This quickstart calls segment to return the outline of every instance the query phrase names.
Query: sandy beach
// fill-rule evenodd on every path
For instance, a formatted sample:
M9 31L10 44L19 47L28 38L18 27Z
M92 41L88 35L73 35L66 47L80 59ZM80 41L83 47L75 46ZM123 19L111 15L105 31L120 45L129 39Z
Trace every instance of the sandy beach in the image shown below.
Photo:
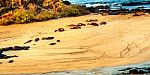
M4 63L0 65L0 74L8 74L35 73L39 73L57 71L72 70L87 69L99 67L104 67L124 65L130 64L141 63L150 60L150 15L147 14L142 16L134 17L131 15L110 15L106 16L96 15L89 15L77 17L62 18L60 19L51 20L43 22L39 22L26 24L22 24L6 26L0 26L0 47L15 46L17 45L22 46L31 46L30 50L24 51L11 51L5 53L8 55L16 55L20 56L16 58L4 59L0 59L0 62ZM106 21L107 23L106 25L94 26L84 26L79 29L75 30L67 28L66 25L73 24L83 23L87 24L88 23L84 20L88 20L89 19L98 19L98 23L103 22L101 21ZM36 38L40 38L40 41L36 42L32 42L27 44L23 44L28 40L33 40ZM42 37L56 37L52 40L41 40ZM59 28L63 28L66 30L63 32L54 32L54 30ZM11 59L15 61L13 63L9 63L7 62ZM56 45L48 45L51 43L56 43ZM60 40L60 43L55 41Z

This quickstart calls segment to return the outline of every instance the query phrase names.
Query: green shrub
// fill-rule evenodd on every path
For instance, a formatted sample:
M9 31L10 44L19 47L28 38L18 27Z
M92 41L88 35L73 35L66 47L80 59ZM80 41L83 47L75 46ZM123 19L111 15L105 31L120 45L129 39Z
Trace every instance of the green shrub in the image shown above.
M66 11L62 12L60 12L60 16L62 17L66 17L71 16L69 17L78 16L82 15L79 11L78 9L67 9Z
M67 17L72 16L70 17L75 16L79 16L89 14L90 12L83 7L82 7L78 5L72 5L69 7L66 6L65 8L65 5L59 14L61 17Z
M27 23L34 21L35 17L35 13L34 12L24 11L26 12L14 14L13 17L15 19L14 23L18 24Z
M89 14L91 12L87 10L86 11L86 7L83 7L79 5L71 5L71 8L74 9L78 9L81 14L84 15Z
M53 18L53 14L51 12L47 11L41 11L40 13L36 15L35 20L38 21L47 20Z

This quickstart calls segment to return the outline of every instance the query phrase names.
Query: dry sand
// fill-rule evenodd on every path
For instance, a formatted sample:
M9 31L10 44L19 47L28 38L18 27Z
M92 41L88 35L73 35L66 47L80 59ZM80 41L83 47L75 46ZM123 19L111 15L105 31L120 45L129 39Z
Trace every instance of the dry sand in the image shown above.
M27 51L12 51L5 53L8 55L16 55L20 56L17 58L5 59L0 59L0 61L4 63L0 65L0 73L3 74L8 74L31 73L49 72L54 71L73 70L82 69L86 69L98 67L105 67L122 65L129 64L145 62L150 60L150 16L148 15L137 17L132 17L131 15L121 16L122 15L114 16L110 16L90 15L86 15L88 16L73 17L69 18L65 18L54 20L47 21L43 22L33 23L21 25L1 26L0 27L0 47L5 47L9 46L20 45L22 46L25 41L39 37L40 39L43 37L50 36L54 36L55 38L54 40L46 41L32 42L28 44L24 44L31 47L31 49ZM105 21L109 24L96 27L92 26L87 26L82 28L78 30L71 30L67 28L64 27L67 25L80 23L78 22L87 23L84 21L88 19L98 19L100 23L101 21ZM61 27L65 28L65 32L59 32L55 33L54 30L58 28ZM54 42L55 44L56 40L60 40L62 41L53 46L47 45ZM15 63L9 63L7 62L12 59L13 59ZM37 45L32 45L35 44Z

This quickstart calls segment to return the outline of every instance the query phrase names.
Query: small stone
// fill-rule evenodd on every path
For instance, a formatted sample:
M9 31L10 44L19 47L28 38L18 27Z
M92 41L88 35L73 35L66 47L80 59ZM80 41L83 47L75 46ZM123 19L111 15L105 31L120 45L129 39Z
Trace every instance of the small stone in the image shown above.
M54 37L43 37L42 40L50 40L54 39Z
M54 32L57 32L59 30L54 30Z
M60 42L60 40L57 40L57 42Z
M96 26L100 26L96 23L90 23L90 25Z
M13 63L15 61L11 60L10 59L9 63Z
M99 23L101 24L99 25L106 25L108 23L104 21Z
M61 32L65 31L65 29L63 28L58 28L58 31Z
M36 37L35 42L37 42L41 39L37 38Z
M34 40L28 40L28 41L23 44L30 43Z
M55 45L57 43L51 43L48 45Z

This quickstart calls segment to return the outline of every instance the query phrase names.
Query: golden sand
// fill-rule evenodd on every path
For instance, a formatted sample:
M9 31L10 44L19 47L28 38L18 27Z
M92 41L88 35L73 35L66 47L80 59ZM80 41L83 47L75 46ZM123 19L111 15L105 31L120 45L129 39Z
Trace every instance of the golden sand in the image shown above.
M58 20L53 20L42 22L34 23L19 25L4 26L0 26L0 47L3 47L19 45L24 46L24 45L31 46L31 49L27 51L12 51L5 53L8 55L18 55L19 57L18 58L4 59L0 59L0 61L4 64L0 64L0 73L3 74L8 74L31 73L45 72L58 71L69 70L86 69L98 67L115 66L116 66L128 64L139 63L150 60L150 16L146 15L138 17L132 17L132 15L123 15L109 16L91 15L87 15L85 16L76 17L57 19ZM89 19L96 19L100 20L96 23L100 23L102 21L106 21L107 23L106 25L96 26L87 26L83 27L80 29L76 30L72 30L66 27L66 25L72 24L83 23L87 23L84 21ZM39 39L40 37L40 42L32 42L28 44L22 44L28 40L33 40L38 37ZM53 36L56 38L55 39L47 41L45 40L41 40L42 37L46 37L49 36ZM65 28L65 32L54 32L54 30L60 28ZM11 59L15 61L13 63L9 63L7 62ZM52 43L56 43L56 45L50 46L49 44ZM55 41L60 40L60 43ZM35 44L37 45L32 45Z

